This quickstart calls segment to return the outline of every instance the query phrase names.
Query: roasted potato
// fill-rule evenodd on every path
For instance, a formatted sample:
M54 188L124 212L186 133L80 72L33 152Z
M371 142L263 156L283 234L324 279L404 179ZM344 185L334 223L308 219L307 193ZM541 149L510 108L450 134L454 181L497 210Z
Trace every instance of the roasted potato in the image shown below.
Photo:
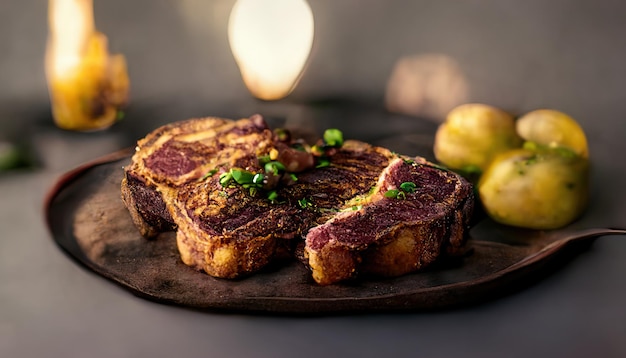
M521 146L522 140L516 132L514 117L509 114L492 106L477 104L465 104L455 108L448 115L445 122L440 125L435 136L434 153L437 160L451 169L464 173L474 173L486 170L493 158L498 154Z
M497 156L480 179L478 186L479 196L485 210L491 218L498 222L513 226L537 229L553 229L565 226L580 216L587 204L589 181L589 160L573 153L574 152L550 149L529 149L524 148L510 151Z
M585 134L583 130L580 126L573 118L562 112L549 109L540 109L528 113L519 118L516 123L516 129L518 134L527 142L534 143L539 146L546 146L550 148L566 148L585 158L589 157L587 142Z

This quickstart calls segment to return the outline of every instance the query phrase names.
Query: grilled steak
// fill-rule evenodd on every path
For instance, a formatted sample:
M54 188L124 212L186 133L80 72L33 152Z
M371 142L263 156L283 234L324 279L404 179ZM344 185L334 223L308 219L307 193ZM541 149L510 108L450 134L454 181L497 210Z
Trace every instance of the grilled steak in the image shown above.
M260 173L264 170L259 158L282 149L286 144L278 140L259 115L236 121L215 118L194 119L162 126L139 141L130 165L125 168L125 177L122 182L122 198L141 234L149 239L162 231L176 230L177 244L183 263L216 277L232 278L258 271L281 253L304 242L304 257L318 284L329 284L356 277L358 272L388 276L400 275L426 267L440 257L454 252L464 245L473 203L471 185L456 174L441 169L420 158L411 159L399 156L386 149L355 141L347 141L330 156L330 165L297 173L297 181L276 187L272 201L262 192L252 191L242 185L224 185L222 178L234 167L253 173ZM404 183L412 184L411 190L402 191ZM399 196L389 197L388 192L397 192Z
M329 284L355 277L358 272L387 276L398 276L424 268L440 257L442 253L455 254L461 249L465 241L473 204L472 187L458 177L435 167L423 160L415 161L397 157L384 169L374 190L368 197L360 199L363 205L356 206L357 210L341 212L326 222L311 229L306 236L305 255L312 270L315 281L321 284ZM416 185L406 192L401 189L404 182Z

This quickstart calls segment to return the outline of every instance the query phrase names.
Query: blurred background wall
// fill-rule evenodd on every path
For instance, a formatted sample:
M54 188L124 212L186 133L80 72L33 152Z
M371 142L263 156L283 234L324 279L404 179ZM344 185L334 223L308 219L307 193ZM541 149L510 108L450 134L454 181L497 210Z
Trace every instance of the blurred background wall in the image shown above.
M626 20L626 3L619 1L551 0L467 0L459 1L407 0L309 0L315 17L315 43L308 67L298 86L286 102L310 101L332 98L354 99L363 103L383 104L389 80L399 60L410 55L422 60L422 77L431 79L437 91L454 93L460 100L484 102L518 113L540 107L553 107L567 112L585 123L609 122L623 133L626 126L613 118L626 101ZM132 103L137 106L143 105L177 103L179 112L171 112L159 121L175 120L190 115L228 114L247 115L232 109L251 99L242 82L227 41L227 21L234 0L95 0L96 26L109 37L111 51L123 53L127 58L132 85ZM47 2L43 0L3 0L0 5L0 105L3 115L0 126L11 127L8 121L29 121L32 116L23 114L40 109L44 112L48 102L43 66L47 29ZM428 117L440 117L445 106L438 109L430 107L423 114ZM603 135L588 125L589 137Z

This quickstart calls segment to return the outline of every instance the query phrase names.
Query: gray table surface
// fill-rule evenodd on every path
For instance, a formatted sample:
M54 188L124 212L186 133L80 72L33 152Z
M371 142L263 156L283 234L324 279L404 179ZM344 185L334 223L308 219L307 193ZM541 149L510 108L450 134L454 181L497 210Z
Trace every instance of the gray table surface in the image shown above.
M592 159L592 200L581 226L626 226L626 163L626 123L623 111L626 100L626 5L617 1L374 1L311 1L317 23L317 47L308 70L290 100L277 105L252 101L240 81L225 39L226 19L233 1L112 1L96 3L96 24L109 36L112 48L127 55L133 83L133 104L124 123L110 131L90 134L64 133L51 127L42 64L46 34L46 3L38 0L6 0L0 3L0 139L26 141L40 157L40 165L34 170L2 173L0 182L0 357L157 357L184 356L225 357L415 357L626 357L626 237L604 236L565 266L520 292L478 306L434 312L298 318L234 314L204 313L149 302L134 296L72 262L53 243L43 220L44 195L62 173L88 160L126 146L157 125L195 115L243 116L256 111L285 116L300 122L316 120L318 126L333 124L364 140L402 133L419 136L422 126L409 117L393 116L377 110L394 60L407 54L440 53L454 58L466 76L469 91L467 100L490 103L519 113L541 107L558 108L576 117L587 131ZM357 112L310 111L309 101L329 97L357 98L364 106Z

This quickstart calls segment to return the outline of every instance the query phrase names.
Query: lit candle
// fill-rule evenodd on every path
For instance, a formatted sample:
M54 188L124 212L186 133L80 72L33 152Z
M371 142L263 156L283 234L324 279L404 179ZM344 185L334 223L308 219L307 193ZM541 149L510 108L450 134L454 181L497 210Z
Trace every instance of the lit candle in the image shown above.
M122 55L110 55L108 51L107 38L95 29L92 0L49 0L49 35L46 56L46 73L53 115L56 125L62 129L87 131L107 128L120 119L123 114L122 109L128 101L129 83L125 59Z
M248 89L255 97L266 100L276 100L287 96L298 83L311 50L314 36L314 23L311 9L305 0L238 0L233 7L229 21L229 42L236 61L240 69L243 80Z

